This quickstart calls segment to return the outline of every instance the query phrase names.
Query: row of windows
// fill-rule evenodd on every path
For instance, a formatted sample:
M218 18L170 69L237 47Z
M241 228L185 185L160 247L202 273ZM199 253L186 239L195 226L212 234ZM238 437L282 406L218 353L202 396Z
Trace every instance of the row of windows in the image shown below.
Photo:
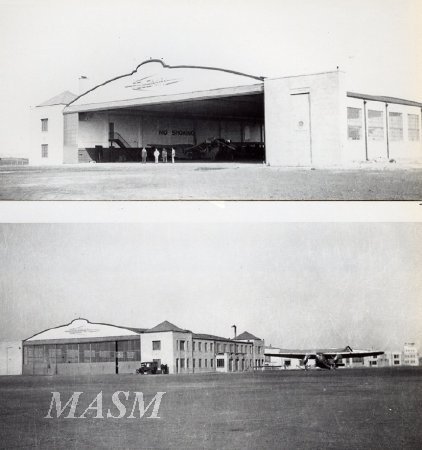
M367 120L368 140L380 141L384 140L384 111L368 110ZM361 140L363 135L362 108L347 107L348 135L348 140ZM392 141L403 141L403 114L398 112L389 112L389 139ZM420 137L419 116L416 114L408 114L408 141L419 141Z
M206 353L208 351L213 352L214 348L214 347L213 343L203 342L205 343L199 342L192 341L193 351L196 351L196 347L198 352L202 352L202 348Z
M232 353L234 352L247 353L249 347L249 353L252 354L252 345L234 344L224 344L216 343L217 353L226 352L230 351ZM200 342L192 341L192 350L202 352L214 352L214 347L213 343L204 342ZM177 340L177 350L182 351L189 351L189 341L181 340ZM157 351L161 350L161 341L157 340L158 341L152 341L152 350ZM257 352L260 354L262 350L262 347L258 347Z
M192 367L196 369L196 364L198 364L197 368L202 368L202 367L206 368L211 367L209 368L214 368L214 360L212 359L203 359L199 358L197 361L194 357L192 360ZM189 369L190 367L190 359L188 358L176 358L176 367L182 369Z
M126 341L117 341L117 353L116 350L116 342L85 343L73 344L56 344L28 346L24 346L24 364L45 363L82 363L105 362L114 362L116 358L120 361L140 361L140 344L139 340L130 340Z

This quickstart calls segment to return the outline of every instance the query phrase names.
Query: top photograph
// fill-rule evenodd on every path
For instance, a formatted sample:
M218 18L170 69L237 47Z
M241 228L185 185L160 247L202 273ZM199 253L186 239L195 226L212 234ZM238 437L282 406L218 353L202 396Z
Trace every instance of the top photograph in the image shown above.
M40 2L0 2L2 30L1 65L4 81L0 89L3 145L0 150L0 200L334 200L422 200L422 51L422 31L416 24L422 10L417 1L374 1L356 3L323 1L296 3L268 1L264 9L254 0L226 5L206 1L196 6L183 2L122 2L120 7L100 3ZM141 23L128 16L127 7L145 5ZM184 9L192 9L189 21Z

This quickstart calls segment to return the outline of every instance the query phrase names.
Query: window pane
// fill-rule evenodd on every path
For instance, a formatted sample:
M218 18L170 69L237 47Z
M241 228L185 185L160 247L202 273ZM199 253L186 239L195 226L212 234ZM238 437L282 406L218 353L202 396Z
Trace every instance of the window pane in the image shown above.
M419 116L416 114L408 114L408 137L409 141L419 141L420 137L419 130Z
M44 132L48 131L48 119L41 119L41 130Z
M362 109L349 107L347 108L348 130L348 140L360 140L362 133Z
M403 140L403 122L402 113L390 112L389 115L389 128L390 126L389 135L391 140L394 141L399 141Z
M384 139L384 118L383 111L368 110L368 139L373 140L379 141Z

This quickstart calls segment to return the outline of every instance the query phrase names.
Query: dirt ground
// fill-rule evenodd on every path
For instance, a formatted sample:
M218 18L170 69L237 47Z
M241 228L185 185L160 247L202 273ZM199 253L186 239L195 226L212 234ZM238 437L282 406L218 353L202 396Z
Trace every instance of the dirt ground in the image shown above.
M335 371L276 371L234 374L184 375L105 375L70 377L0 377L0 448L83 449L103 448L108 449L165 449L320 449L324 448L343 449L416 449L422 446L422 368L387 368L383 369L342 369ZM144 393L146 406L157 392L164 392L157 419L149 418L151 410L142 418L128 418L136 391ZM59 417L45 418L49 409L53 391L60 392L63 404L68 400L74 391L82 392L74 418L66 418L68 410ZM106 418L108 407L115 416L118 412L111 400L112 394L117 390L130 392L127 402L121 397L128 410L122 419ZM104 418L94 418L96 411L87 412L85 419L79 417L101 390L103 400L102 409Z
M259 164L213 163L140 164L136 163L87 164L47 167L25 166L0 166L0 200L264 200L422 200L422 168L368 167L361 169L309 169L269 167Z

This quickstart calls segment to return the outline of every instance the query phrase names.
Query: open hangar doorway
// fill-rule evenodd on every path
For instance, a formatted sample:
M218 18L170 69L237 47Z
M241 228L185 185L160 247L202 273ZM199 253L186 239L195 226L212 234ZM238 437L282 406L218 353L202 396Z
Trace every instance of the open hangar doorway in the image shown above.
M147 162L154 162L154 152L156 148L160 152L159 161L162 162L162 150L166 149L169 163L171 160L171 150L175 149L175 161L180 162L228 162L261 163L265 162L264 97L263 92L254 92L241 95L231 95L220 97L138 105L127 107L79 113L79 118L81 139L90 141L91 145L79 149L78 162L142 162L142 148L147 149ZM99 127L107 134L108 147L92 141L92 136L87 139L83 135L89 135ZM105 142L103 137L99 142Z

